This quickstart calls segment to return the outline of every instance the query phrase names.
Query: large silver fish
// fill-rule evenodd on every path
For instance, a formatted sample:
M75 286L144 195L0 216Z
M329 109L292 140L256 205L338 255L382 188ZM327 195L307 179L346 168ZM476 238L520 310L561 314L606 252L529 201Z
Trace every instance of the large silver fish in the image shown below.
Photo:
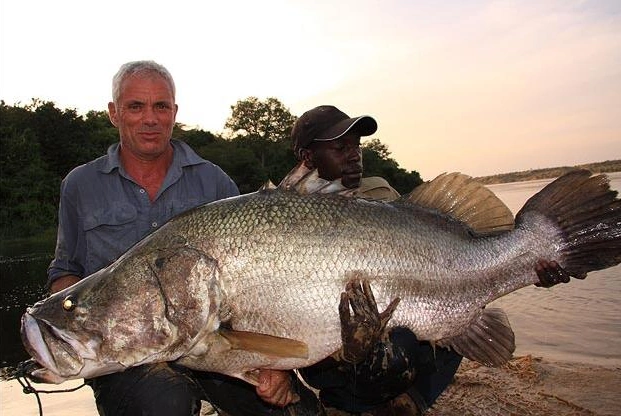
M557 179L528 201L513 221L511 213L491 192L462 174L444 175L417 188L412 194L392 203L371 201L333 192L338 183L326 183L299 166L279 187L207 204L176 217L130 249L112 265L30 307L22 319L22 337L27 350L42 367L32 375L46 382L95 377L145 363L176 360L190 368L220 372L253 382L254 369L263 368L287 369L303 367L317 362L341 347L338 301L347 282L354 278L370 280L380 309L396 297L401 298L390 325L409 327L421 339L451 347L469 358L492 366L507 362L515 348L514 335L502 310L483 306L504 295L538 281L534 268L539 259L555 260L573 276L583 277L589 272L621 263L621 204L604 175L592 176L588 171L576 171Z

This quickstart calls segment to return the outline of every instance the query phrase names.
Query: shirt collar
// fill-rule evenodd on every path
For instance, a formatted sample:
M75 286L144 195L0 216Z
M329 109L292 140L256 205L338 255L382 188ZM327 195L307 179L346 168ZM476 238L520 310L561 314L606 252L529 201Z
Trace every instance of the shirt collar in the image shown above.
M199 156L185 143L175 139L171 139L171 143L173 147L174 153L173 160L171 168L183 168L183 167L205 163L205 160ZM120 151L120 143L117 142L108 147L107 156L100 167L100 171L104 173L110 173L115 169L122 170L119 151Z

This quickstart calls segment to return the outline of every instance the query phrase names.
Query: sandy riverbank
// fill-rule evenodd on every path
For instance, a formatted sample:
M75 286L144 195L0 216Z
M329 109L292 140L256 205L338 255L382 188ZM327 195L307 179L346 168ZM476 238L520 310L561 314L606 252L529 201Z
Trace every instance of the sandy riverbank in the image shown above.
M487 368L466 360L459 369L455 382L440 398L436 406L428 412L428 416L497 415L582 415L621 415L621 366L602 366L553 361L525 356L513 359L508 365L498 369ZM91 388L85 387L69 394L40 394L44 416L80 415L97 416ZM31 394L24 394L20 385L15 380L8 382L0 382L0 415L5 416L38 416L37 399ZM77 386L80 382L74 381L58 386L35 385L41 389L66 389Z
M470 361L464 361L457 373L455 383L447 389L430 412L428 416L497 415L553 415L557 416L582 415L621 415L621 366L601 366L545 360L528 356L522 356L514 359L502 368L488 368Z

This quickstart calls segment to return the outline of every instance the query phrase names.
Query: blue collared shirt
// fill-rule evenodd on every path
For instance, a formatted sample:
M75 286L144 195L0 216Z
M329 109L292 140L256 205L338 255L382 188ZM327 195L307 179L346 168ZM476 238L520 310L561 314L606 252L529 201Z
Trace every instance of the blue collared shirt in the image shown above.
M62 181L60 197L58 234L55 256L48 269L48 283L69 274L85 277L112 263L131 246L158 228L175 215L202 204L229 197L239 195L238 187L218 166L201 158L185 143L171 139L174 152L173 160L162 185L154 201L150 201L148 193L129 176L120 164L118 143L109 147L106 155L72 170Z

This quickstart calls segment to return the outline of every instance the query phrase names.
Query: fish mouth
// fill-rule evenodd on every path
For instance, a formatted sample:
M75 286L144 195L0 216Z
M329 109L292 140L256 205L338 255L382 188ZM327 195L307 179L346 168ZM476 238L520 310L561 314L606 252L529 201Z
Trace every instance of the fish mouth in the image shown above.
M76 378L80 373L84 367L84 361L74 348L68 342L63 339L63 335L52 326L45 322L37 319L27 312L22 317L22 341L26 350L44 370L36 370L32 373L37 378L45 382L59 383L65 379Z

